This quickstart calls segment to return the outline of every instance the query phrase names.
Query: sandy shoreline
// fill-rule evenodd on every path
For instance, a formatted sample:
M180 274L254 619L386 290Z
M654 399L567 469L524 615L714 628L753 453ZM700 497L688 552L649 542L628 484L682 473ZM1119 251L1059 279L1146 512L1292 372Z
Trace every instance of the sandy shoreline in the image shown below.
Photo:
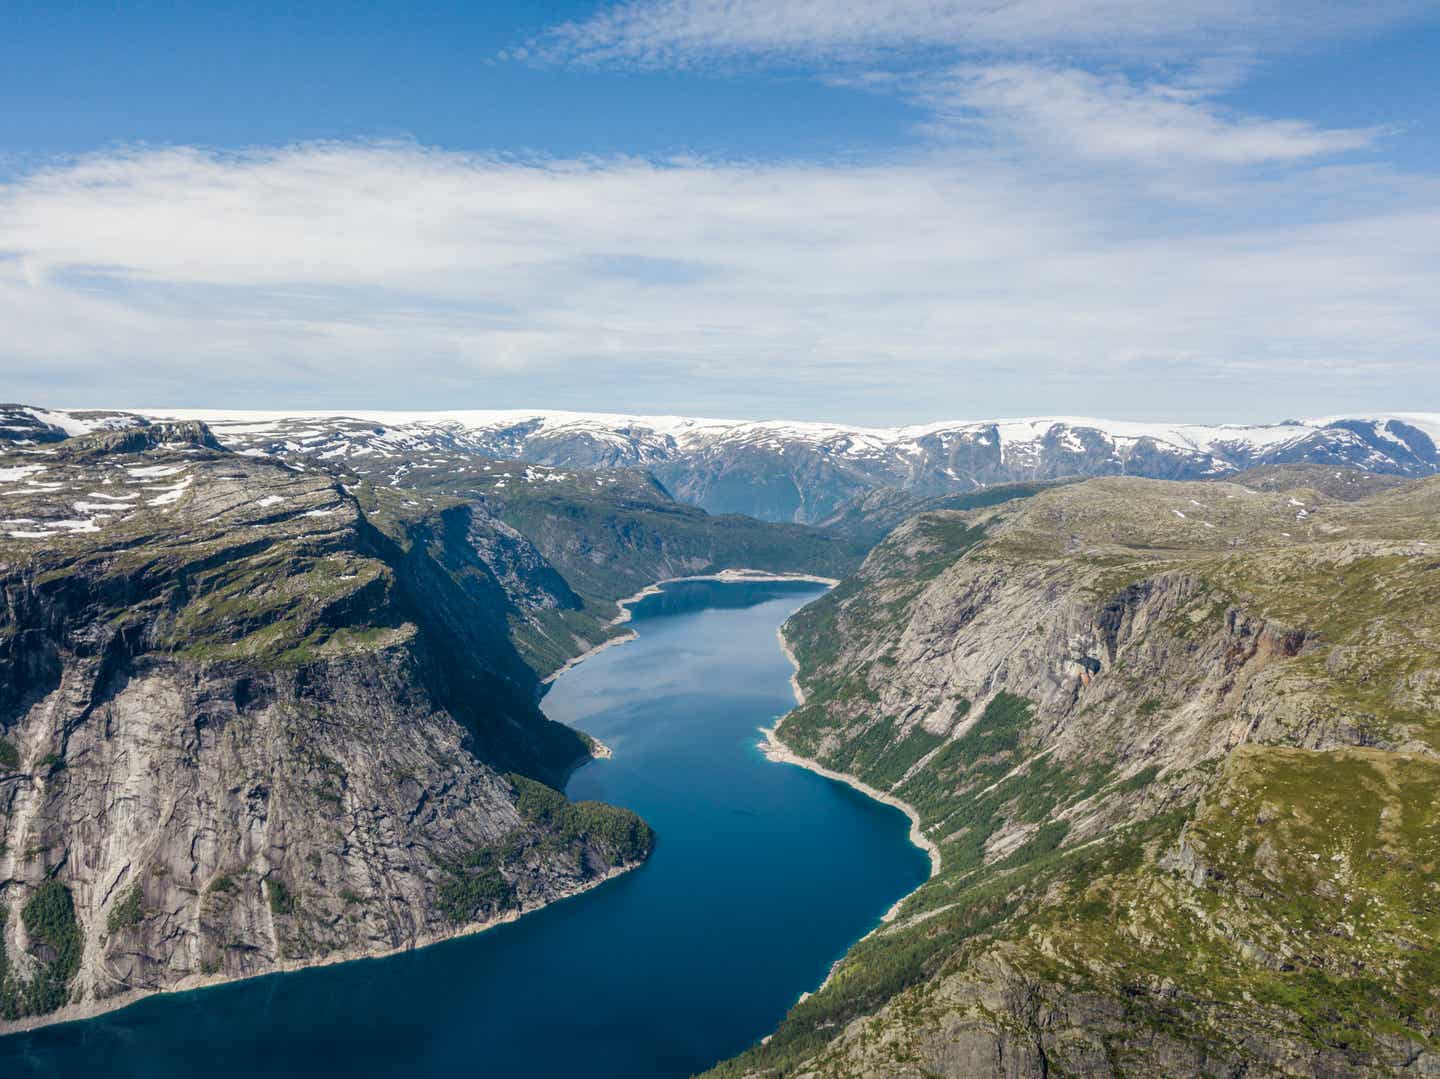
M797 706L803 705L806 700L806 695L798 680L799 668L799 663L791 648L784 634L783 625L777 629L776 635L782 652L794 669L790 678L790 684ZM766 734L766 743L773 743L780 749L785 748L773 737L773 728L769 730L762 728ZM798 759L793 763L798 763Z
M795 753L778 740L773 728L759 728L764 737L758 746L768 759L780 763L793 764L847 785L871 798L905 812L911 823L909 838L912 844L926 852L931 861L931 878L939 872L941 865L940 849L921 830L920 816L913 807L894 796L878 790L847 774L835 771ZM906 895L881 920L891 921Z
M561 666L541 680L542 691L562 675L587 659L609 648L633 639L637 635L631 631L607 639L567 661Z
M764 737L758 746L769 761L795 765L843 783L878 801L905 812L911 824L909 838L912 844L926 852L931 865L929 881L941 871L942 859L939 847L922 832L920 816L913 806L890 794L878 790L852 776L825 767L812 759L800 756L779 740L776 732L780 722L773 727L759 729ZM781 626L777 633L783 653L795 669L790 681L797 705L803 705L806 697L798 681L799 665ZM881 923L867 937L893 921L904 903L914 891L898 899L881 918ZM843 963L843 959L836 962L815 992L825 989ZM797 1003L802 1002L814 993L806 992L799 996Z

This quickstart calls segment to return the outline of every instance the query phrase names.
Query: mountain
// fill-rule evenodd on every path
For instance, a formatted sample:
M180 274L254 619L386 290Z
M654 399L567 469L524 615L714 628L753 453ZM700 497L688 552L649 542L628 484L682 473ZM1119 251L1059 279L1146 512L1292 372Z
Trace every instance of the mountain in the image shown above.
M1313 467L1243 476L1250 484L1105 478L1058 486L987 508L925 512L902 523L868 557L860 572L792 617L784 629L805 700L779 724L772 752L818 763L907 803L940 861L935 875L841 961L821 989L801 1000L770 1039L714 1072L718 1076L1040 1077L1047 1075L1434 1075L1440 1071L1440 477L1336 497L1316 489Z
M546 719L538 707L544 674L618 633L616 600L669 576L742 568L846 574L859 563L859 548L840 537L802 526L722 519L674 502L644 473L591 473L396 450L391 464L406 475L375 483L342 464L227 450L204 423L10 408L11 451L0 455L0 1024L112 1008L140 994L416 946L503 920L600 882L648 855L651 832L633 813L594 803L568 803L558 791L569 771L596 749L584 735Z
M141 425L147 421L137 414L102 410L80 410L56 411L11 403L0 403L0 443L9 442L21 445L32 445L59 442L76 435Z
M438 460L468 454L574 469L639 469L653 476L679 501L717 513L740 513L771 521L818 523L838 513L846 503L877 488L895 487L923 497L970 492L984 486L1081 476L1128 475L1169 479L1213 479L1258 466L1307 462L1412 477L1440 471L1440 414L1338 417L1264 425L1186 425L1061 418L942 423L883 429L815 423L765 422L524 411L295 413L141 410L155 417L201 419L211 424L221 441L240 452L307 454L321 461L343 460L359 473L403 477L406 459L431 454Z

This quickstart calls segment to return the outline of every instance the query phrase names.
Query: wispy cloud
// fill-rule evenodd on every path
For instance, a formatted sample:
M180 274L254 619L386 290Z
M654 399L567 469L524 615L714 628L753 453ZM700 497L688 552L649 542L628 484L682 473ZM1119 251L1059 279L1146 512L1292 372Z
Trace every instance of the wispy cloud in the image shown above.
M1182 166L1201 164L1240 166L1330 156L1371 147L1384 132L1383 128L1325 129L1302 121L1250 117L1221 109L1210 99L1214 89L1172 82L1137 82L1120 73L1098 74L1078 69L1014 63L959 67L921 79L915 94L935 113L936 124L979 125L1002 140L1018 140L1043 153L1076 156L1089 159Z
M1366 374L1434 371L1440 189L1373 168L1291 170L1283 183L1228 174L1205 181L1213 209L1200 220L1172 213L1165 194L1118 189L1109 176L1044 174L991 155L944 152L877 166L712 161L516 160L442 152L411 145L311 144L232 155L184 149L103 155L28 175L0 189L0 378L55 400L94 399L109 386L152 386L151 400L312 400L328 386L369 386L372 400L414 400L420 386L451 401L494 403L481 388L518 375L545 400L619 407L693 407L698 388L723 386L732 410L796 414L822 385L832 406L852 398L857 418L1002 410L1001 391L1033 408L1064 408L1077 384L1108 393L1152 367L1212 379L1229 374L1288 393L1300 363L1314 388L1351 385ZM1024 369L1024 384L986 382L1003 369ZM1176 382L1172 412L1189 400Z
M749 57L795 61L871 56L888 48L1010 52L1060 47L1120 55L1142 49L1152 58L1157 50L1175 49L1191 55L1216 47L1245 50L1262 41L1305 39L1383 24L1424 10L1424 0L1375 0L1362 4L1341 0L1290 0L1284 4L1249 0L1189 0L1167 3L1148 0L690 0L626 0L603 8L591 18L558 24L514 55L549 62L678 67Z
M882 0L623 0L584 20L553 27L513 55L533 62L625 67L694 68L741 62L803 64L822 81L904 96L928 114L917 130L945 139L985 137L1001 149L1025 148L1046 155L1152 165L1242 167L1370 150L1386 131L1382 127L1331 129L1304 120L1248 115L1223 101L1262 56L1328 36L1378 28L1423 11L1423 1L1382 0L1362 5L1342 0L1294 0L1283 5L1252 0L1192 0L1182 4L1146 0Z

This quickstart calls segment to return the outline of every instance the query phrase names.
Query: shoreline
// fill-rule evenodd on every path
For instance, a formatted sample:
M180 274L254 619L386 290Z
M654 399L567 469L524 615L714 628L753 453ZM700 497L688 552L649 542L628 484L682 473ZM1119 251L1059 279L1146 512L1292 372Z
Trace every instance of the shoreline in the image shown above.
M769 728L758 728L763 737L756 746L769 761L794 765L846 785L873 799L904 812L910 823L909 841L926 853L930 862L930 873L924 882L897 900L881 917L879 924L849 947L852 948L893 922L905 902L940 873L942 866L942 857L938 846L923 833L919 813L908 803L891 794L877 790L855 777L828 768L814 760L797 754L780 740L777 731L783 720L783 715ZM782 651L795 669L790 682L798 706L804 704L805 694L798 681L799 665L785 636L783 624L777 631ZM827 987L845 961L843 956L833 964L816 990L803 992L797 1000L797 1005ZM768 1034L761 1043L770 1040Z
M735 583L746 582L773 582L798 581L818 583L833 587L839 583L838 579L803 573L778 573L749 569L728 569L709 574L688 575L661 579L625 598L615 601L621 610L611 621L610 625L619 625L630 621L632 614L629 606L661 591L664 585L689 581L715 581Z
M855 777L826 767L813 759L804 757L796 753L781 741L777 733L784 717L780 717L772 727L759 729L764 736L758 747L768 759L775 762L792 764L845 784L876 800L900 810L909 818L911 826L909 839L913 845L926 852L931 864L930 880L941 871L942 859L938 845L928 838L922 830L920 816L913 806L892 794L874 788ZM783 624L776 632L783 652L795 669L790 681L798 705L804 705L805 695L798 681L799 665L785 636ZM901 898L882 918L882 924L892 921L899 908L912 892Z
M776 634L782 653L794 668L789 681L797 706L803 706L806 701L806 695L798 680L799 670L800 665L783 631L783 625L777 628ZM773 734L774 728L768 730L761 728L766 734L768 742L772 742L779 746L780 744ZM776 728L780 724L777 719Z
M930 879L937 875L941 867L941 856L938 846L922 833L920 818L916 810L903 800L872 787L855 777L827 768L810 758L802 757L778 740L775 727L763 728L759 731L765 736L757 746L767 759L774 762L794 765L844 784L877 801L902 811L911 823L909 838L911 844L927 853L931 866ZM892 921L899 907L913 892L900 899L882 918L882 922Z
M777 574L766 571L746 569L721 570L716 573L663 578L624 598L614 601L620 612L606 624L612 627L626 624L634 616L630 606L649 596L661 592L666 584L709 580L732 583L797 581L812 582L833 587L840 582L836 579L804 573ZM637 634L632 630L606 639L567 661L540 681L542 695L556 679L584 661L612 647L634 639ZM782 647L790 657L788 646L781 636Z
M567 661L540 681L540 692L542 699L544 693L555 680L585 660L609 648L626 642L638 635L632 630L606 639ZM613 620L610 624L614 626Z
M66 1005L50 1013L14 1020L0 1020L0 1038L36 1031L44 1028L88 1020L119 1011L146 999L192 992L274 976L349 963L383 959L482 933L583 894L618 876L644 865L644 860L612 867L600 876L584 881L577 887L544 902L508 911L495 918L462 926L452 933L419 935L406 944L383 950L344 950L310 961L280 961L271 969L237 977L195 974L168 988L124 990L104 998Z

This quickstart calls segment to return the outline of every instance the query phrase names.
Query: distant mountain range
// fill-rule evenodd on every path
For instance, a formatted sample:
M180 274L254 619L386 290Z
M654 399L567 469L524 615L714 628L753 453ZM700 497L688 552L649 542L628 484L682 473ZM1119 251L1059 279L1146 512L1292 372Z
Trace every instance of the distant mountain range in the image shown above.
M1125 475L1169 479L1213 479L1263 465L1313 463L1416 478L1440 472L1440 413L1346 415L1262 425L1204 425L1131 422L1069 417L942 422L891 429L780 421L751 421L539 411L398 412L394 411L261 412L218 410L53 411L13 405L0 407L0 438L50 442L78 432L142 422L142 418L205 420L227 447L246 453L340 461L364 476L411 469L418 458L436 466L448 459L479 456L569 468L627 468L648 471L677 499L716 513L742 513L769 520L821 523L876 488L893 487L926 497L967 492L998 484L1078 476Z

